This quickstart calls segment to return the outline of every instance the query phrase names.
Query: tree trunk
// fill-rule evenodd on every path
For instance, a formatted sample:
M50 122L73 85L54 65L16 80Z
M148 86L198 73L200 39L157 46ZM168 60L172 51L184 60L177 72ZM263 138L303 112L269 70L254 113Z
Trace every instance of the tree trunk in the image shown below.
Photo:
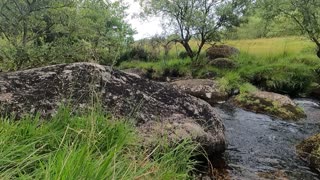
M317 38L313 37L312 40L312 41L316 43L318 49L317 50L317 55L319 59L320 57L320 43Z
M193 60L194 56L194 54L188 42L182 42L181 44L183 45L189 57Z
M22 44L23 48L26 46L27 42L27 37L28 29L28 25L25 19L23 22L23 33Z

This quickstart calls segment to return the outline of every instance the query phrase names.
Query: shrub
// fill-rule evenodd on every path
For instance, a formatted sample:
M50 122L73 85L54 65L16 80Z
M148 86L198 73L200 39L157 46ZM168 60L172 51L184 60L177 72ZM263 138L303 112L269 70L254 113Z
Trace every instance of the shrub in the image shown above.
M178 53L178 57L181 59L187 59L189 57L187 52L186 51L182 51Z
M126 52L120 57L119 62L120 63L124 61L138 60L141 61L152 61L159 60L159 55L158 55L155 53L150 52L146 50L146 49L139 46L135 46L137 47L134 47L129 51Z
M245 78L251 83L265 90L270 91L287 94L294 96L299 94L305 92L314 80L315 75L311 67L301 63L292 64L286 63L277 63L273 64L266 64L261 66L255 67L251 66L243 67L239 72L241 77Z

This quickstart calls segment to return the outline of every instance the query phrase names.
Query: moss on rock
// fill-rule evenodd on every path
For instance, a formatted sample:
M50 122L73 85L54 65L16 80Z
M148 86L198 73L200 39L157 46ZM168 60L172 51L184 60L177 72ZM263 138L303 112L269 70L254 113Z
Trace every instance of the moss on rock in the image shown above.
M320 134L317 134L303 141L299 144L296 147L297 151L299 156L308 162L311 166L311 167L316 168L319 172L320 168Z
M298 120L302 118L307 117L306 116L303 110L294 103L289 97L282 95L274 93L261 91L256 91L252 92L246 92L242 93L236 97L234 99L234 103L238 106L245 109L255 112L275 116L281 118L285 120Z

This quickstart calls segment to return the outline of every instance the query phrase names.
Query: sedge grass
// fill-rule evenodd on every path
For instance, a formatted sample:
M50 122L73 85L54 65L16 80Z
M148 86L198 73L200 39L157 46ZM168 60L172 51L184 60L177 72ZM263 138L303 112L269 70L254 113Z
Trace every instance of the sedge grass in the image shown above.
M67 180L72 179L187 179L196 162L190 159L193 156L196 145L187 140L174 146L163 148L166 142L154 146L158 147L153 150L142 148L140 144L141 139L135 130L133 125L124 120L116 120L109 117L102 113L97 112L81 113L81 115L71 115L70 111L62 107L54 118L47 122L42 121L39 117L27 117L17 122L7 118L0 119L0 179L63 179Z

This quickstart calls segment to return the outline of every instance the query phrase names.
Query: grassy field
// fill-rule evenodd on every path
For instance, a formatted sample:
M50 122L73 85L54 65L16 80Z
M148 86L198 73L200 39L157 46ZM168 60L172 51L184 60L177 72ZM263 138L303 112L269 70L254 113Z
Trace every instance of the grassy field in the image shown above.
M233 46L239 49L241 52L246 53L251 55L267 57L265 56L276 56L286 54L293 54L298 55L296 54L312 53L315 49L315 45L309 40L303 37L279 37L277 38L267 38L255 39L241 40L223 41L217 44L225 44ZM183 47L178 44L173 47L170 53L173 56L177 55L180 52L184 51ZM197 41L191 41L191 45L194 49L197 45ZM203 49L205 50L211 46L207 44Z
M252 55L261 56L274 56L286 54L298 54L311 52L314 50L315 46L311 41L305 38L301 37L283 37L279 38L266 38L250 40L245 40L227 41L224 43L235 47L237 47L242 52Z
M45 122L36 117L34 118L27 117L18 122L4 118L0 118L0 179L78 179L188 179L195 163L191 158L195 152L196 145L189 142L187 140L175 146L168 146L166 141L160 142L151 149L143 148L140 143L142 139L131 124L124 120L117 120L96 111L85 113L81 115L71 115L70 111L66 108L61 108L56 116L52 118L50 122Z

